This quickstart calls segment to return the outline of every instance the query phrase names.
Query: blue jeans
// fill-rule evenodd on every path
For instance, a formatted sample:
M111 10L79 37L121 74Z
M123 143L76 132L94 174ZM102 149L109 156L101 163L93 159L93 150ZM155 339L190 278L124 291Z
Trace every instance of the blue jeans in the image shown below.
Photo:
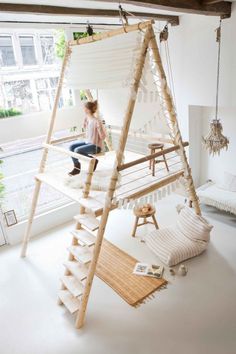
M83 142L76 142L71 145L69 149L70 149L70 151L83 155L93 158L88 154L96 154L101 152L101 148L98 146L97 146L94 144ZM72 158L74 165L78 164L79 162L79 160L73 157Z

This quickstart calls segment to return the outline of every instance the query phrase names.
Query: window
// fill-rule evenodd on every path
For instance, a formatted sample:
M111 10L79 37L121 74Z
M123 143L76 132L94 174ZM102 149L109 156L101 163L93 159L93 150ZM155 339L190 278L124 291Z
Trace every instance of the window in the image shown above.
M47 65L53 64L55 60L54 51L54 40L53 36L42 36L40 37L41 47L42 51L43 63Z
M54 101L56 93L56 90L59 78L57 77L49 77L51 78L37 79L36 82L36 87L38 100L39 110L41 111L45 110L49 110L53 108ZM74 102L73 99L73 94L72 90L67 88L63 88L62 90L62 94L59 100L58 107L60 108L65 107L72 106Z
M30 112L33 105L32 99L33 99L29 80L20 80L18 81L5 82L4 84L5 100L7 104L7 108L16 108L20 110L21 112L26 113Z
M11 36L0 36L0 66L4 67L11 66L15 66L16 62L15 61L14 51L13 49L12 40Z
M36 60L34 44L34 40L33 36L21 36L19 37L21 50L22 55L23 65L34 65L36 64Z

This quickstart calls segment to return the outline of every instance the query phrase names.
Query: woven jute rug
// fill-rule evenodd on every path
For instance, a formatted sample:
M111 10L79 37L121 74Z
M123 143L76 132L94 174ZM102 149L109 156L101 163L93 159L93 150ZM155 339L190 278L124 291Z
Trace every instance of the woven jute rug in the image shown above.
M136 306L143 302L153 294L157 290L163 287L168 283L164 278L159 279L148 277L135 275L132 273L135 265L138 261L108 241L104 239L96 270L96 275L106 283L123 298L126 302L132 306Z

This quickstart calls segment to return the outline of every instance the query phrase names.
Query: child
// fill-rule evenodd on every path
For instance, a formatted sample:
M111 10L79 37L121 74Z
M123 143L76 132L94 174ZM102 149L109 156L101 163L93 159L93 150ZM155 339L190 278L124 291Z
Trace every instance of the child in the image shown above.
M106 136L104 128L102 123L100 119L95 116L98 107L97 100L92 102L88 102L84 104L84 109L86 116L84 122L84 128L86 132L86 142L81 142L73 143L70 147L70 151L93 158L89 154L96 154L101 152L103 145L104 140ZM73 176L79 174L81 169L81 165L78 159L72 157L74 165L74 169L68 175ZM96 169L98 162L97 158L96 160L94 170Z

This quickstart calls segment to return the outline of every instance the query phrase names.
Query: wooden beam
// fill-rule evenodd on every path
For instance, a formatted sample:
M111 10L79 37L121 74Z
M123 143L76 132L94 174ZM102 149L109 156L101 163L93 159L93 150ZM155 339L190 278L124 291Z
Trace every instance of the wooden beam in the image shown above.
M151 21L141 22L136 24L130 25L125 26L120 28L111 30L106 32L98 33L92 36L89 36L75 40L73 40L69 41L69 46L77 45L81 45L94 42L97 41L123 34L135 31L140 31L144 30L148 27L154 23L154 20L149 20Z
M142 0L144 1L138 0L122 0L123 7L125 8L125 4L129 4L156 9L186 13L199 14L204 15L215 16L219 16L222 18L229 18L231 15L231 1L220 1L208 3L203 0ZM104 2L113 3L117 3L117 0L103 0ZM96 1L101 1L99 0L93 0Z
M142 163L146 162L161 156L175 151L180 149L180 147L179 145L175 145L168 148L166 148L153 154L148 155L138 159L121 165L117 167L118 171L121 171L139 164ZM188 142L183 142L183 146L185 147L190 145L189 144Z
M120 16L118 9L117 10L107 9L81 8L45 5L24 4L0 3L0 12L8 12L26 14L31 14L40 15L38 14L56 16L58 15L65 16L95 17L119 18ZM162 14L156 14L152 12L132 12L132 15L127 13L127 17L131 17L133 15L138 18L149 19L153 19L159 21L165 21L169 23L174 26L179 25L179 17L170 15Z

